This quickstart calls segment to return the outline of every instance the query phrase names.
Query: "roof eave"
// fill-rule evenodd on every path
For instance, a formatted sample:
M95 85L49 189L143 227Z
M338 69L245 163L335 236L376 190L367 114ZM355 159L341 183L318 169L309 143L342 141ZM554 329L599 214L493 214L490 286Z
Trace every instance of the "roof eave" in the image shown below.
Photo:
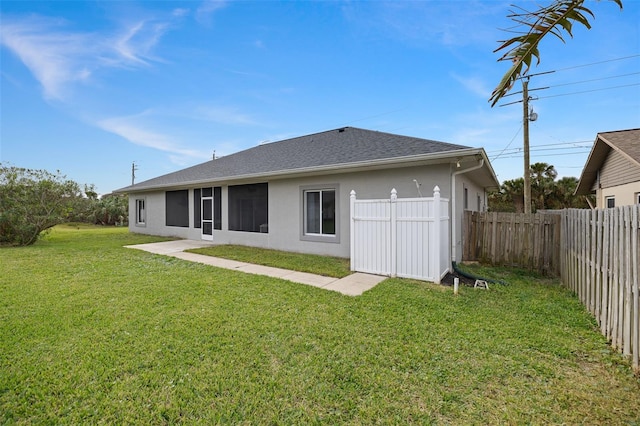
M597 177L597 171L601 166L606 155L602 155L603 149L610 146L605 140L601 138L600 134L598 134L595 140L584 167L573 195L588 195L592 193L591 189ZM603 148L602 144L606 145Z
M425 154L355 162L303 168L264 173L247 174L210 179L202 179L179 182L172 184L161 184L137 187L133 185L116 190L114 193L146 192L160 189L190 187L206 183L238 182L262 179L266 178L273 179L280 179L319 174L327 174L337 172L343 172L369 170L379 168L385 168L398 164L440 163L447 159L454 159L471 156L481 155L488 166L493 180L499 185L495 174L482 148L466 148L456 150Z

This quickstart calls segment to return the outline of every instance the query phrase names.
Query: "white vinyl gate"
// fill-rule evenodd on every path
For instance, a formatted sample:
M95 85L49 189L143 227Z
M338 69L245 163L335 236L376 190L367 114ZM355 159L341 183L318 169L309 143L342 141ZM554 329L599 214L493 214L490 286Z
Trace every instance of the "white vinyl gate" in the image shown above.
M370 200L357 200L355 191L351 191L350 200L350 230L351 270L375 274L418 279L439 283L449 270L450 265L449 246L449 232L448 199L440 198L440 190L436 185L433 197L398 199L396 190L392 189L390 199Z

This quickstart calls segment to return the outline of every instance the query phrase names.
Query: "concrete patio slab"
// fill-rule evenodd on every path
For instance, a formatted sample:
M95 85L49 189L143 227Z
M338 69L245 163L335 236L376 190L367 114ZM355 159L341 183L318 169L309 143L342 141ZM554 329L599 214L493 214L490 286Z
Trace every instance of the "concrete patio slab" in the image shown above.
M303 272L291 271L290 270L290 274L282 278L287 279L288 280L321 288L326 288L326 286L332 283L339 281L341 279L330 277L322 276Z
M171 241L126 246L124 247L139 249L156 254L166 254L179 253L189 249L212 246L215 244L202 241L186 240L177 240Z
M298 283L338 292L350 296L357 296L374 287L388 277L361 273L355 273L341 279L259 265L192 253L184 252L184 250L216 245L205 241L183 240L172 241L124 246L128 248L138 249L156 254L170 256L193 262L201 263L220 268L236 270L242 272L279 278Z
M389 277L383 276L379 276L357 272L353 274L329 284L323 287L324 289L338 291L344 294L353 296L360 295Z
M245 263L238 261L193 253L185 252L178 252L170 254L173 256L185 260L193 262L201 263L221 268L228 269L238 269L245 265Z
M283 278L291 273L291 271L279 268L271 267L261 265L245 263L237 269L242 272L258 275L263 275L272 277L277 278Z

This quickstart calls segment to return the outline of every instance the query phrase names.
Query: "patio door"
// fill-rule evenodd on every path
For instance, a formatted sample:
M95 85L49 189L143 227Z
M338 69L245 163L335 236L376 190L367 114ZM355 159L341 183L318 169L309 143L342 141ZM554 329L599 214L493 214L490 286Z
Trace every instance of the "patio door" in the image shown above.
M201 238L204 240L213 240L213 195L212 188L202 188L201 205Z

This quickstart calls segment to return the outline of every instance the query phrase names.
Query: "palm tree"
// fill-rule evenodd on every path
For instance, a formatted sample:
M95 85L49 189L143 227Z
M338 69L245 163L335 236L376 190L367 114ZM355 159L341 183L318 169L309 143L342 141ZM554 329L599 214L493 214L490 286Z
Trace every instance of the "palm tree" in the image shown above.
M550 202L553 206L553 208L558 209L577 207L575 200L574 202L575 197L574 193L578 183L578 179L574 177L564 177L556 182L556 189Z
M506 94L510 91L517 79L527 74L529 70L534 57L537 59L536 65L540 63L540 53L537 46L546 35L552 34L564 42L564 32L573 38L572 27L575 22L584 25L587 29L591 28L588 17L594 18L595 16L591 10L584 6L585 0L555 0L548 6L542 6L534 11L528 11L522 8L517 12L512 11L508 17L514 21L519 26L525 27L525 31L510 39L502 41L500 46L494 52L507 50L498 60L511 62L512 66L502 78L500 82L493 92L489 100L492 107ZM609 0L614 2L622 9L622 0Z
M539 162L531 165L530 170L532 190L533 196L532 197L536 206L536 210L545 209L545 201L555 190L555 185L554 181L557 176L557 172L553 166L546 163Z
M523 178L516 178L518 179L508 180L504 181L502 185L501 191L504 200L510 202L514 207L516 213L522 213L524 210L524 182Z

